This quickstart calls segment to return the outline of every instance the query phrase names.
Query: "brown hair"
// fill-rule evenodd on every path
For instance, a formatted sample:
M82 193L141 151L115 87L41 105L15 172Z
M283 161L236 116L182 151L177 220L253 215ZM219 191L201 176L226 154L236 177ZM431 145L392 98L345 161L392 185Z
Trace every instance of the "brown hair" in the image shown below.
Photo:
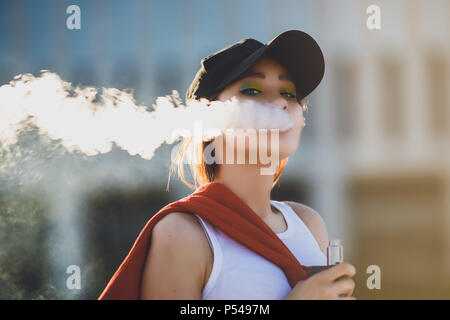
M216 163L209 164L205 162L204 155L205 148L213 141L208 141L195 145L191 146L192 141L192 137L188 137L183 140L175 164L174 162L170 168L169 179L167 187L168 187L170 180L170 176L176 171L181 181L187 186L192 189L195 189L199 186L214 181L216 177L218 169L218 164ZM193 152L196 159L189 159L190 170L194 181L191 183L187 180L184 168L184 162L187 152L190 147L194 148ZM289 159L287 158L280 161L276 172L274 176L274 181L271 187L274 187L280 178ZM304 111L309 110L306 103L303 99L300 105ZM210 101L216 100L217 95L215 95Z

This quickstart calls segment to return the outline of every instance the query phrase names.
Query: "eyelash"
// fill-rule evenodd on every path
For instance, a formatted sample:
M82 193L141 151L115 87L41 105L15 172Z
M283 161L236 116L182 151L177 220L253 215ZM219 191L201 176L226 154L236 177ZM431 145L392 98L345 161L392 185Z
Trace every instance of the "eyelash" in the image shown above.
M247 88L239 91L241 92L241 93L245 95L253 96L253 94L249 94L247 93L251 90L254 90L260 92L261 92L260 90L253 88ZM289 94L288 99L296 99L296 95L288 92L284 92L281 94Z

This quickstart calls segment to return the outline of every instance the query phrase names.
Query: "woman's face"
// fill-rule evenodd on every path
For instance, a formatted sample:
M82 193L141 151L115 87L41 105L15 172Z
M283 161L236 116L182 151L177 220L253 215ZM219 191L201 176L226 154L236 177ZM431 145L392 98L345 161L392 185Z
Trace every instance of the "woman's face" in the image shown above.
M256 62L249 72L242 78L228 86L218 95L217 100L222 101L226 101L234 97L239 100L252 100L260 102L270 102L287 111L293 123L293 127L287 131L279 132L279 160L287 158L296 151L300 140L301 132L304 126L303 110L296 98L296 89L294 83L290 80L286 70L280 63L275 60L268 58L262 58ZM270 144L269 135L268 136L268 144Z

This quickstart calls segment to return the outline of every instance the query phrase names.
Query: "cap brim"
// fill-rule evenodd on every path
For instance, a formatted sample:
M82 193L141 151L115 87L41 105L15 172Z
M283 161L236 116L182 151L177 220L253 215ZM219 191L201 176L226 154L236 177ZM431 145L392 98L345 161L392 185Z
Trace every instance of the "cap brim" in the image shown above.
M319 84L324 76L325 66L323 53L315 40L307 34L298 30L290 30L282 33L271 40L265 45L258 49L236 66L220 84L215 91L221 91L228 85L237 80L242 74L248 70L262 57L269 57L276 60L285 67L289 74L293 79L296 86L297 95L299 101L310 94Z

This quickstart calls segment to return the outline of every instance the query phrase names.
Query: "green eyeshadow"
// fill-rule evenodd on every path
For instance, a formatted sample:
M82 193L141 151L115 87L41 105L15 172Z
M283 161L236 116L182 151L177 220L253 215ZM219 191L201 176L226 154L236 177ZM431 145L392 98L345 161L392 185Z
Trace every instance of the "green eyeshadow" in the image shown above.
M262 92L263 91L261 86L259 84L251 82L244 82L240 87L239 89L240 91L251 88L254 89L256 89ZM294 88L288 86L280 89L280 93L289 93L295 95L296 95Z
M262 91L262 87L259 85L255 83L249 82L244 82L240 87L239 91L240 90L244 90L250 88L256 89Z
M284 87L280 89L280 92L283 93L290 93L295 95L296 94L294 89L291 87Z

